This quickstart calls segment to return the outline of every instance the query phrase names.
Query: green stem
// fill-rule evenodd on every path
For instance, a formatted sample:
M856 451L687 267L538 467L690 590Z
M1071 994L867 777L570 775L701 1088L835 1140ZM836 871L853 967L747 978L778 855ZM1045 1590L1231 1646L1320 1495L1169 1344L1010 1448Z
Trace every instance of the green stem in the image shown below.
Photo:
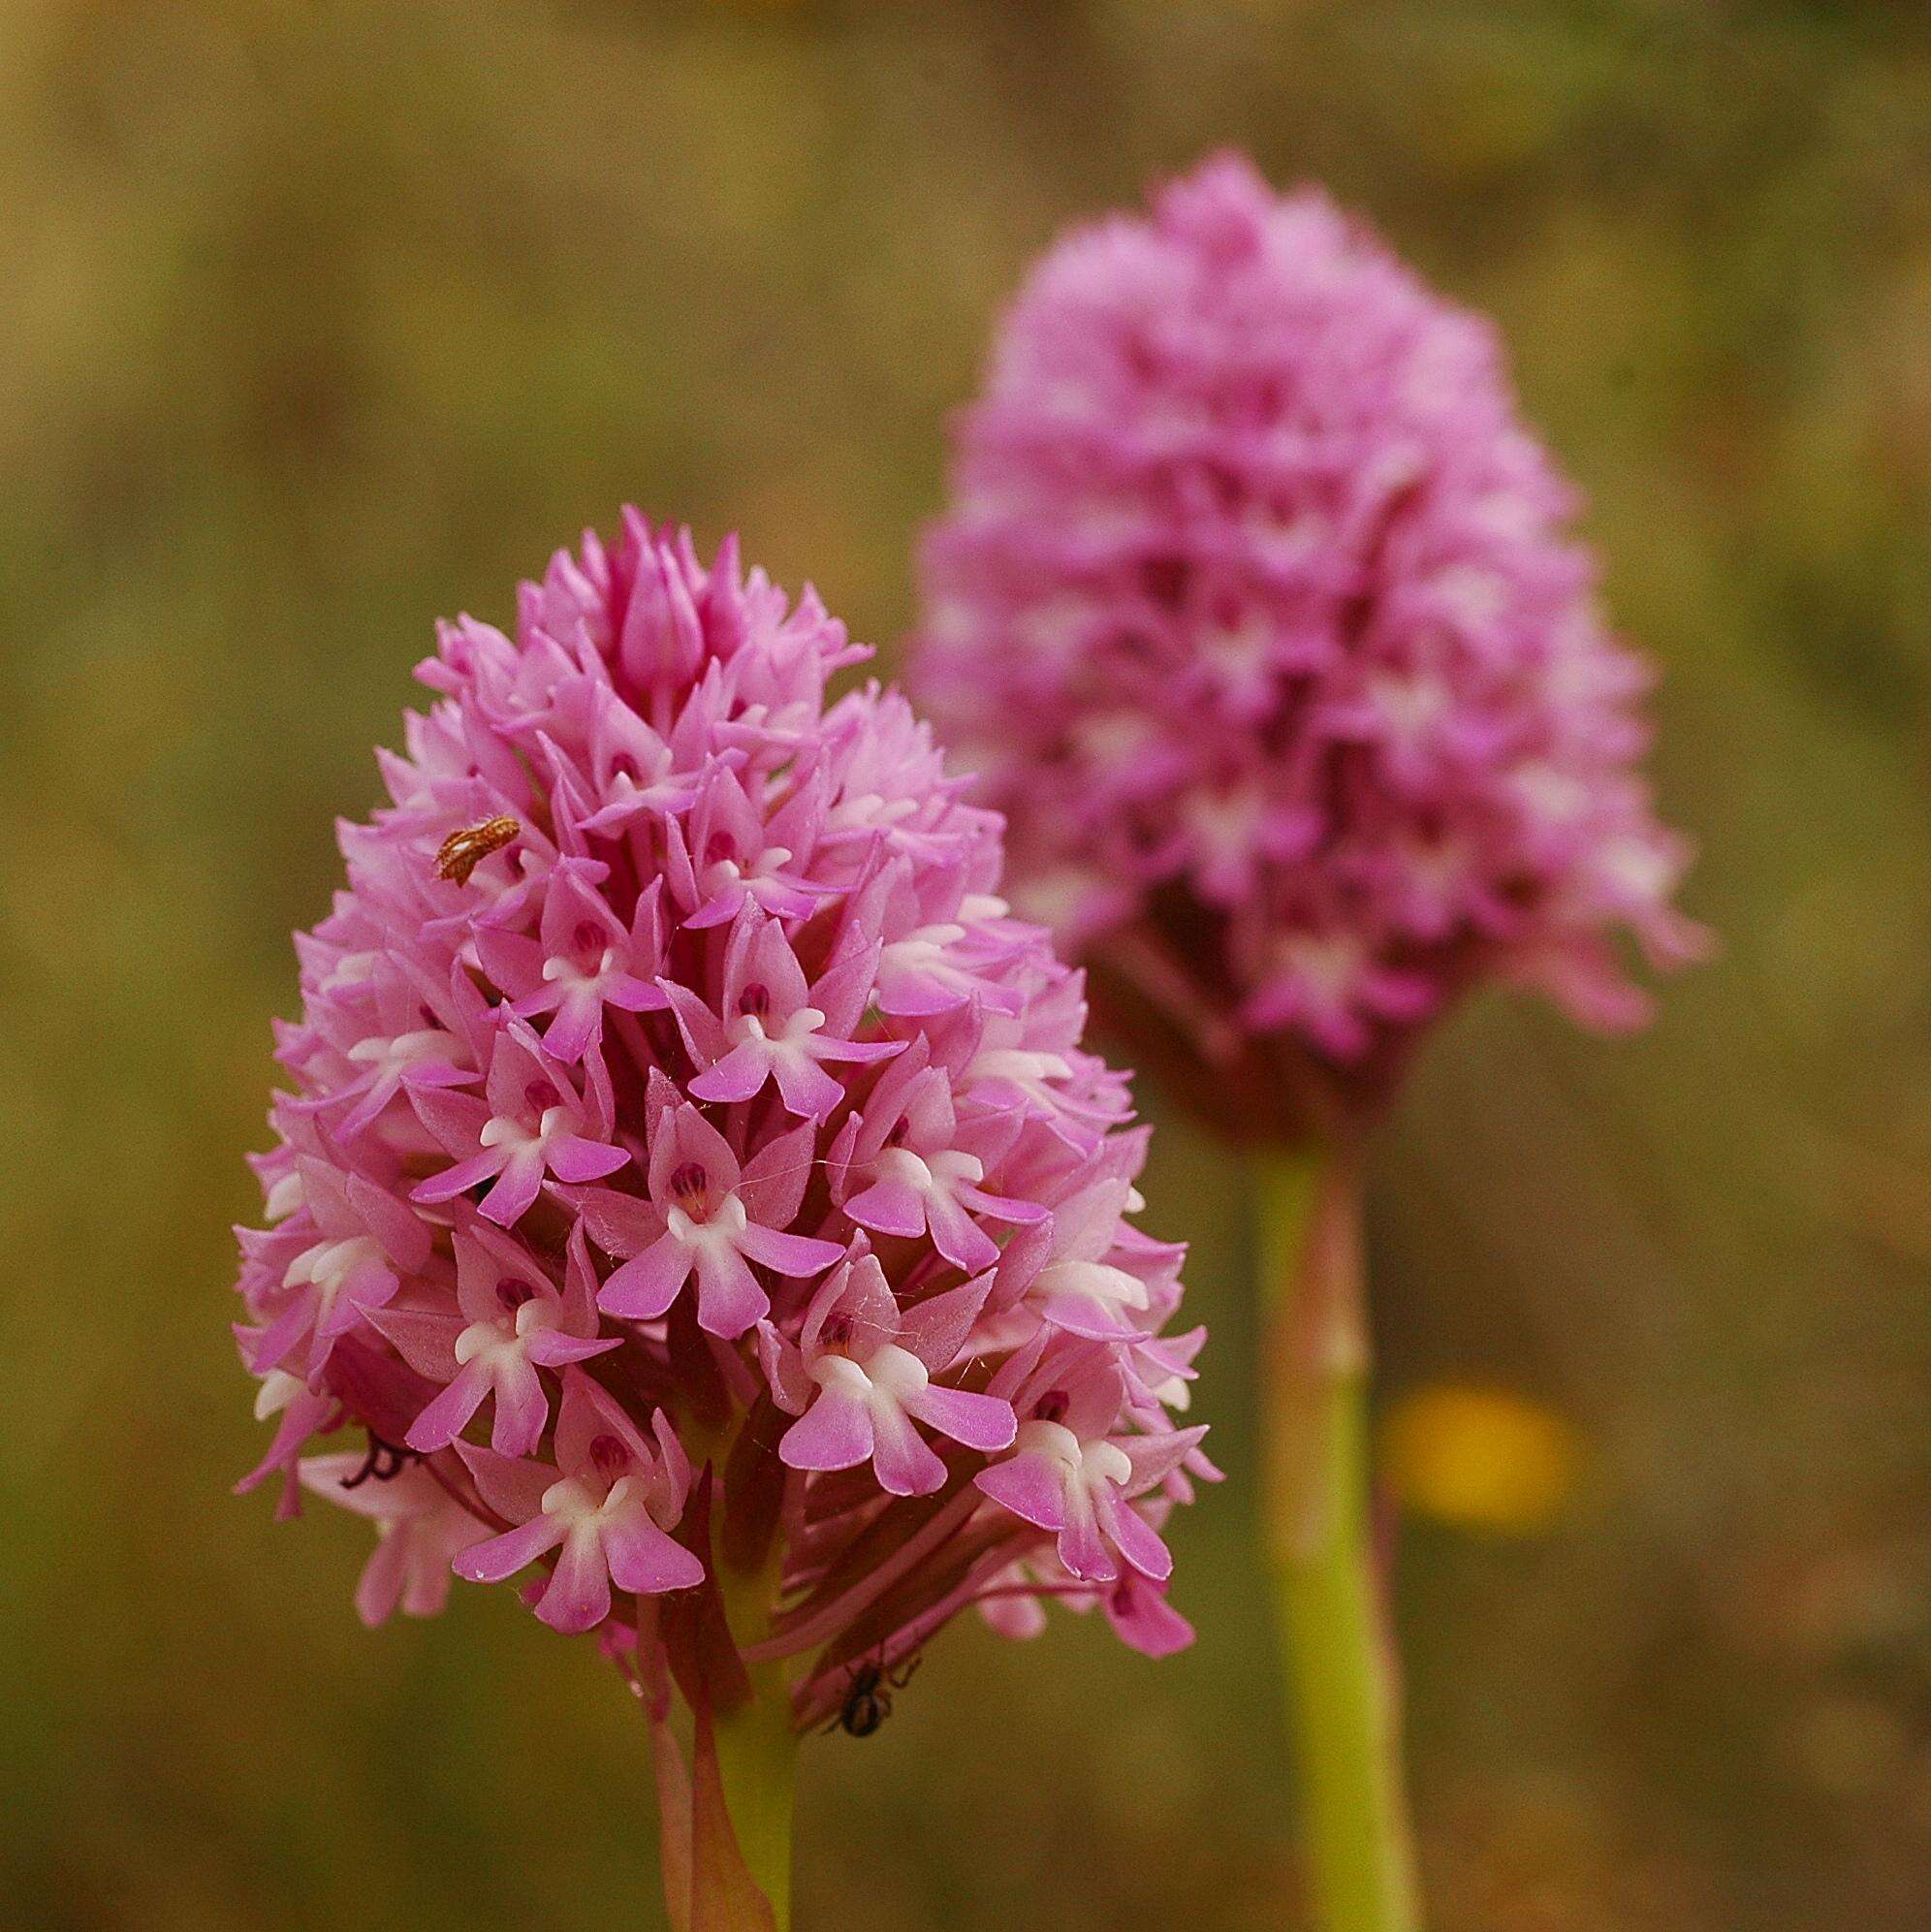
M1352 1152L1267 1150L1255 1162L1264 1347L1267 1554L1275 1584L1312 1886L1319 1921L1330 1932L1412 1932L1419 1918L1402 1778L1394 1656L1375 1575L1368 1510L1367 1345L1362 1300L1359 1171Z
M752 1878L771 1904L776 1932L787 1932L791 1922L792 1836L798 1735L791 1723L789 1697L781 1673L767 1667L753 1676L755 1695L733 1713L715 1719L714 1735L725 1803L742 1855Z

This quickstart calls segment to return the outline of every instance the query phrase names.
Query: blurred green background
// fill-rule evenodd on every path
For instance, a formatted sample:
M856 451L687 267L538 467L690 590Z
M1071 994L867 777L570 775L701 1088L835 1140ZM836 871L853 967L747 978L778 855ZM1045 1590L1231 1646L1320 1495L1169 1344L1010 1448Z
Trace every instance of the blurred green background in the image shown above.
M1424 1858L1443 1928L1907 1928L1931 1922L1931 18L1924 8L1793 0L1197 0L220 6L0 6L0 1922L48 1928L586 1927L656 1922L652 1812L641 1725L587 1647L558 1644L498 1592L461 1591L444 1622L364 1633L348 1607L364 1527L318 1511L291 1529L226 1490L260 1446L229 1342L230 1219L254 1211L240 1150L262 1144L269 1016L293 1001L289 929L317 917L337 875L331 817L364 812L436 614L508 615L515 579L628 496L820 588L862 637L891 641L909 619L908 546L939 497L943 417L969 394L995 308L1055 229L1228 142L1249 145L1277 180L1320 176L1449 291L1501 316L1533 414L1589 491L1618 617L1664 664L1660 768L1667 811L1703 844L1690 905L1723 932L1724 957L1669 988L1651 1034L1607 1044L1496 998L1444 1031L1384 1150L1373 1225L1385 1395L1496 1386L1574 1449L1574 1478L1485 1532L1431 1499L1482 1488L1494 1425L1408 1419L1409 1451L1439 1465L1401 1518L1400 1590ZM1202 1629L1193 1653L1155 1667L1074 1619L1023 1649L960 1625L877 1738L811 1745L803 1776L803 1923L820 1928L1276 1927L1292 1888L1264 1623L1245 1550L1252 1466L1237 1175L1181 1127L1162 1134L1149 1224L1194 1240L1192 1305L1216 1326L1199 1403L1234 1480L1181 1526L1179 1600Z

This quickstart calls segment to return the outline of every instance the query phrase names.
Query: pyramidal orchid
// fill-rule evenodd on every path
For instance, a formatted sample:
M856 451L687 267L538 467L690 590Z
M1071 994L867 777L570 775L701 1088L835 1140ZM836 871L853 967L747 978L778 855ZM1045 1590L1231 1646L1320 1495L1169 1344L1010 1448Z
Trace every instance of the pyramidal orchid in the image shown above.
M925 613L911 660L913 690L1011 824L1008 872L1015 903L1051 923L1089 970L1096 1011L1205 1123L1251 1153L1274 1316L1267 1374L1274 1413L1272 1551L1299 1724L1314 1885L1330 1924L1396 1927L1412 1921L1391 1693L1364 1553L1360 1402L1367 1356L1356 1270L1359 1142L1430 1027L1469 989L1491 979L1539 987L1593 1026L1633 1026L1648 1007L1617 959L1626 934L1660 967L1694 957L1703 937L1670 903L1688 850L1657 820L1640 768L1647 666L1604 628L1589 554L1567 532L1576 498L1519 419L1494 329L1442 300L1316 190L1278 198L1245 159L1223 155L1159 192L1149 218L1114 217L1073 233L1036 267L1003 325L985 389L959 428L951 503L924 546ZM1020 1433L1036 1457L993 1478L1010 1507L1048 1520L1047 1441L1076 1501L1080 1461L1035 1415ZM1059 1557L1086 1546L1069 1500ZM1126 1324L1137 1314L1124 1295L1098 1300Z
M469 618L446 626L420 675L437 697L382 765L391 802L341 837L348 887L299 947L303 1016L279 1031L274 1150L258 1158L266 1225L241 1232L239 1347L273 1441L242 1488L273 1483L285 1516L308 1494L370 1520L379 1539L355 1599L365 1622L439 1610L453 1580L510 1583L553 1631L596 1636L652 1718L670 1909L677 1923L783 1924L788 1915L791 1762L799 1734L841 1720L854 1688L902 1669L964 1607L1019 1635L1047 1599L1103 1609L1124 1641L1155 1657L1187 1642L1160 1525L1213 1469L1182 1422L1199 1332L1162 1335L1180 1301L1180 1252L1131 1226L1146 1135L1127 1124L1126 1082L1085 1050L1082 981L999 899L1001 821L966 802L902 697L869 684L828 702L827 681L864 656L809 593L794 605L726 546L713 564L630 512L614 548L590 536L522 591L514 636Z

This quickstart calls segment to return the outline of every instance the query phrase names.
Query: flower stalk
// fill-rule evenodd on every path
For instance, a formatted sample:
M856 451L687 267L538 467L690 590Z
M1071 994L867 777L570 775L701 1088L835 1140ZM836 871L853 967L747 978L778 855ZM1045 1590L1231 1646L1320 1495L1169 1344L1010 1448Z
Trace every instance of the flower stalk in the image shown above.
M1269 1151L1254 1160L1264 1349L1266 1556L1274 1586L1311 1882L1318 1921L1331 1932L1409 1932L1419 1921L1402 1768L1397 1668L1372 1549L1368 1473L1367 1403L1369 1353L1362 1294L1359 1163L1351 1150Z
M717 1769L724 1804L744 1868L770 1909L771 1932L790 1932L792 1848L796 1763L800 1738L792 1723L789 1693L776 1666L764 1666L765 1683L754 1677L752 1697L735 1711L716 1720L713 1727ZM728 1926L733 1921L715 1914L716 1901L695 1901L695 1925Z

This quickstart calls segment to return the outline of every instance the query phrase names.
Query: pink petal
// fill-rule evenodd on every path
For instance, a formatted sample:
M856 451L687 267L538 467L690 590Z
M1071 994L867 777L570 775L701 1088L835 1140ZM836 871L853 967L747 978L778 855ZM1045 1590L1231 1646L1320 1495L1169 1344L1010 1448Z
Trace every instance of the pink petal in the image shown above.
M544 1168L543 1155L538 1147L532 1144L520 1150L508 1159L494 1185L479 1203L479 1213L501 1227L513 1226L535 1201L539 1193Z
M899 1040L865 1042L848 1040L828 1032L821 1032L813 1036L813 1051L818 1058L837 1061L865 1064L895 1057L904 1050L906 1042Z
M557 1478L557 1471L547 1464L507 1458L459 1439L453 1446L475 1481L482 1500L494 1513L517 1524L539 1515L543 1496Z
M784 1233L752 1221L738 1236L739 1247L751 1259L791 1279L805 1279L826 1270L844 1255L846 1250L838 1243Z
M1066 1489L1066 1519L1058 1538L1058 1552L1060 1562L1075 1577L1092 1582L1112 1582L1119 1574L1118 1563L1102 1537L1090 1495L1082 1484L1072 1483Z
M1101 1341L1119 1341L1144 1335L1147 1330L1135 1326L1089 1295L1059 1292L1046 1298L1041 1311L1044 1318L1058 1328L1081 1338Z
M1106 1595L1103 1607L1111 1627L1126 1645L1153 1659L1164 1658L1189 1646L1195 1637L1191 1624L1166 1602L1165 1597L1139 1577L1130 1574Z
M811 1060L785 1056L776 1059L775 1067L776 1082L785 1105L792 1112L807 1119L816 1120L828 1115L839 1103L844 1093L843 1087Z
M657 985L628 974L616 974L604 984L602 995L604 1003L630 1012L662 1011L668 1007L669 1000Z
M704 1249L698 1251L699 1300L698 1322L706 1331L727 1341L737 1339L770 1312L770 1301L736 1250Z
M490 1117L490 1109L477 1096L435 1089L408 1089L408 1095L417 1115L437 1140L453 1155L477 1145L482 1128Z
M360 1577L353 1601L359 1618L368 1628L378 1627L392 1615L400 1601L406 1578L407 1561L407 1530L398 1528L377 1542Z
M454 1198L496 1175L504 1168L506 1157L494 1148L478 1155L418 1184L411 1191L410 1198L416 1202L438 1203Z
M651 1320L668 1310L688 1278L695 1260L693 1251L667 1230L641 1254L619 1266L606 1281L597 1298L597 1306L608 1314L627 1319Z
M626 1150L571 1134L552 1141L547 1150L548 1165L560 1181L573 1184L586 1183L604 1178L625 1164L630 1157Z
M1017 1420L1009 1403L989 1395L930 1384L906 1402L907 1410L944 1435L968 1447L989 1453L1009 1448L1017 1435Z
M747 1040L736 1046L706 1072L690 1082L687 1090L694 1098L713 1102L737 1102L749 1098L763 1088L772 1070L770 1048L762 1041Z
M989 1626L999 1634L1011 1640L1025 1641L1037 1637L1047 1630L1048 1620L1044 1608L1035 1598L1024 1596L993 1597L980 1604L980 1613Z
M416 1416L404 1439L407 1446L423 1454L432 1453L450 1445L474 1415L491 1387L491 1376L481 1359L467 1362L430 1403ZM492 1443L499 1453L514 1455L522 1453L522 1449L508 1449L500 1441Z
M475 933L477 954L484 969L495 986L511 994L522 994L525 988L542 985L543 947L536 940L525 935L507 933L496 927L481 926Z
M986 1274L924 1301L904 1313L900 1319L898 1342L918 1356L931 1375L943 1374L958 1356L988 1297L993 1277Z
M1163 1582L1170 1576L1173 1566L1171 1554L1160 1537L1138 1512L1126 1505L1109 1489L1096 1505L1104 1530L1130 1567L1155 1582Z
M874 1437L871 1409L862 1397L853 1392L823 1388L803 1417L792 1425L778 1443L779 1458L790 1468L816 1471L837 1471L857 1466L871 1457Z
M909 1416L896 1405L881 1402L873 1415L874 1445L872 1463L882 1488L897 1496L928 1495L943 1485L946 1475L945 1464L920 1437Z
M279 1365L301 1337L312 1330L315 1302L313 1291L301 1289L282 1311L260 1332L243 1340L248 1370L259 1376Z
M605 1521L601 1533L611 1579L620 1589L638 1594L656 1594L694 1587L704 1580L705 1568L698 1557L664 1532L641 1508Z
M351 1206L398 1268L406 1272L418 1271L427 1263L432 1245L431 1232L423 1220L387 1191L352 1174L346 1189Z
M797 1216L813 1165L814 1128L807 1123L766 1142L744 1166L739 1192L751 1219L772 1228L785 1229Z
M1067 1521L1067 1486L1061 1466L1037 1455L1020 1455L981 1472L975 1480L976 1488L1022 1519L1045 1530L1059 1531Z
M889 1178L873 1184L844 1203L844 1212L856 1222L877 1233L911 1238L925 1233L927 1222L927 1197L905 1181Z
M588 1359L621 1346L621 1337L579 1338L554 1329L537 1331L524 1345L524 1353L530 1362L546 1367L559 1367Z
M957 1202L936 1191L926 1202L933 1242L944 1257L968 1274L990 1267L999 1256L998 1245L968 1216Z
M1132 1465L1132 1476L1124 1487L1128 1495L1137 1496L1155 1484L1180 1464L1208 1433L1204 1424L1160 1436L1136 1436L1120 1438L1118 1443Z
M564 1536L563 1529L553 1517L540 1513L522 1526L502 1535L485 1539L458 1553L452 1566L458 1575L474 1582L491 1583L506 1580L556 1545Z
M401 1603L404 1615L421 1619L440 1614L447 1605L453 1575L444 1559L453 1545L448 1542L427 1548L423 1547L429 1531L427 1525L413 1526L403 1533L410 1538ZM484 1534L479 1526L474 1526L477 1536Z
M388 1306L369 1312L370 1324L396 1347L411 1368L438 1382L455 1374L454 1345L464 1324L459 1316L427 1311Z
M725 1057L729 1045L722 1025L705 1001L689 989L668 978L658 980L658 987L672 1012L692 1058L708 1066Z
M582 1633L594 1628L609 1615L611 1607L611 1578L598 1528L585 1523L569 1533L551 1578L538 1600L535 1612L539 1620L564 1634Z
M363 1321L367 1309L386 1303L401 1285L393 1272L378 1259L360 1262L343 1277L332 1304L316 1320L317 1341L335 1338Z
M522 1353L505 1358L495 1373L495 1403L491 1444L497 1453L514 1458L530 1454L538 1444L548 1416L549 1404L540 1377L526 1357Z
M556 1013L543 1035L545 1049L566 1064L574 1064L602 1031L602 1001L594 990L574 987L558 1003Z

